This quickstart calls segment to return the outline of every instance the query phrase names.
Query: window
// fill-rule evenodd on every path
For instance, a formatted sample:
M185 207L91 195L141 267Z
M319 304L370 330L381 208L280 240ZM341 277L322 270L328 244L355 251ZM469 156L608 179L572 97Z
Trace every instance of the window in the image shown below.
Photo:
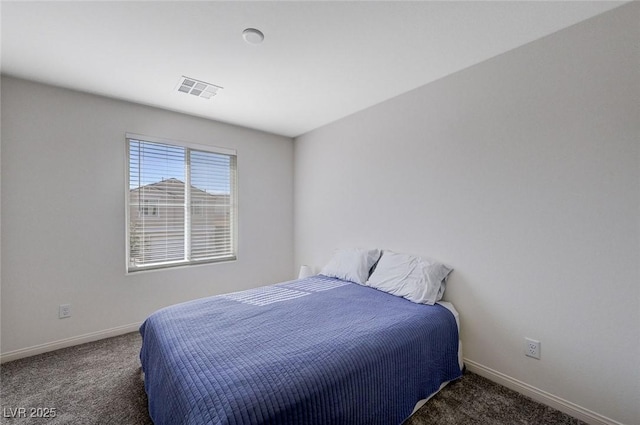
M144 199L142 203L140 206L139 212L141 215L148 216L157 216L158 214L158 202L159 201L155 200Z
M236 258L236 155L234 150L194 146L128 134L126 142L128 167L127 180L127 255L128 271L133 271L200 263L232 260Z

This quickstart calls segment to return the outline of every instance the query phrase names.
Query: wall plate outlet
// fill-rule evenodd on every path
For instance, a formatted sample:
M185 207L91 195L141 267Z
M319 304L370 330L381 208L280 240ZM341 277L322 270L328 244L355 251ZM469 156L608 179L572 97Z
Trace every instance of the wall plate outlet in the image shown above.
M71 305L69 304L64 304L59 306L59 319L71 317Z
M540 341L534 340L529 338L525 338L525 355L533 358L540 359L540 353L541 345Z

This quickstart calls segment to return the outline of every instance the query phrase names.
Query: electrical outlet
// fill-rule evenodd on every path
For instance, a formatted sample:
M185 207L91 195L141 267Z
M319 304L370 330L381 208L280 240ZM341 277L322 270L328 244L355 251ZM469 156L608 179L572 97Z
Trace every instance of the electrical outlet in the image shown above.
M71 305L69 304L64 304L59 306L59 319L71 317Z
M529 338L525 338L525 355L533 358L540 359L540 355L541 345L540 341L534 340Z

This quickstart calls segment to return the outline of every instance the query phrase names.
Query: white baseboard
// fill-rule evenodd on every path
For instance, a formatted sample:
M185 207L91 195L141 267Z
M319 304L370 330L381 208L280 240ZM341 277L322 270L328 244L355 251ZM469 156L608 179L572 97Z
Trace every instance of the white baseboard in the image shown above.
M90 333L82 335L33 346L4 353L0 354L0 363L2 363L47 352L82 344L102 339L116 336L136 331L140 328L141 323L134 323L105 330Z
M536 401L549 406L570 415L575 418L592 425L624 425L624 424L589 410L578 405L530 385L497 371L465 358L464 362L468 370L522 394Z

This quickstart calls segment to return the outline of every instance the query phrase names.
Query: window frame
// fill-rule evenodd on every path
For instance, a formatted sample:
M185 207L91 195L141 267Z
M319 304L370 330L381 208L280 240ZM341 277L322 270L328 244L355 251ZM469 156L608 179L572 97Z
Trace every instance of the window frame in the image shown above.
M235 149L209 145L204 145L169 139L126 132L125 137L125 182L124 186L125 198L125 266L126 274L193 266L236 261L238 256L238 224L239 220L238 207L238 155ZM130 258L131 251L130 238L131 216L130 193L130 144L131 140L169 145L186 149L230 156L234 157L234 174L232 178L234 182L231 189L230 198L231 205L230 210L230 217L231 255L218 258L214 258L168 261L135 267L131 267ZM185 181L185 204L190 198L188 188ZM185 239L190 239L190 235L185 227ZM192 218L185 218L185 222L190 222Z

